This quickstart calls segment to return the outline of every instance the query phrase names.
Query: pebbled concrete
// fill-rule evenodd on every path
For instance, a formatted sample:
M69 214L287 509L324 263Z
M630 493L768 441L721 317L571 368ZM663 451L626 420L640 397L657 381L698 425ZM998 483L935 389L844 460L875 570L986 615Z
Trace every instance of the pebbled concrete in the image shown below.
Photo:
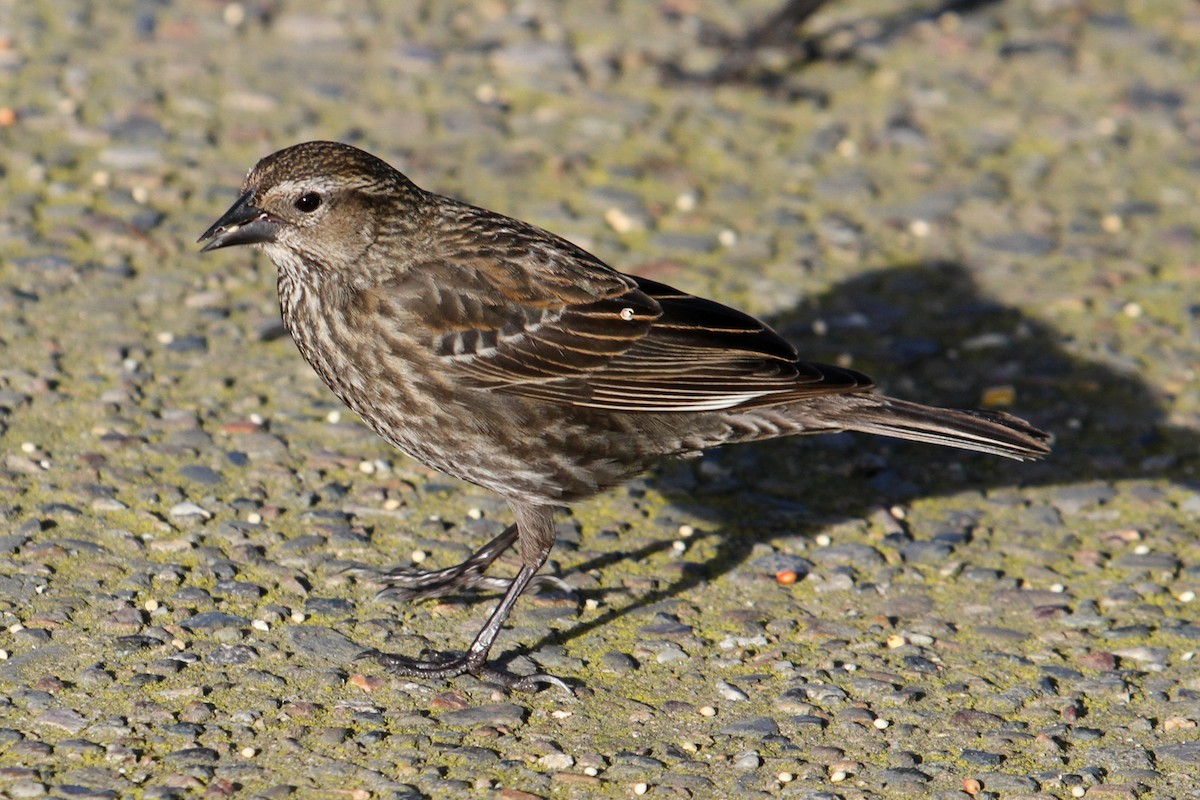
M1200 591L1196 180L1200 10L1190 3L1006 2L939 14L884 0L830 4L805 26L825 57L803 65L784 49L760 53L748 82L702 81L729 56L717 43L777 10L778 2L193 3L0 1L0 171L0 793L12 797L804 797L1195 797L1200 689L1196 592ZM244 171L265 153L311 137L350 141L388 158L421 185L539 223L584 245L616 266L727 300L768 318L809 356L864 368L891 392L933 403L1010 407L1058 434L1058 450L1045 464L1021 465L879 440L832 437L732 449L659 471L562 516L555 566L578 591L524 599L497 648L518 669L549 669L579 687L578 695L506 696L479 680L410 683L353 661L362 646L405 651L463 646L490 605L453 599L394 609L376 602L369 571L423 556L426 564L451 565L506 523L502 503L408 461L368 433L310 374L279 326L270 264L246 251L197 257L194 238L231 203Z

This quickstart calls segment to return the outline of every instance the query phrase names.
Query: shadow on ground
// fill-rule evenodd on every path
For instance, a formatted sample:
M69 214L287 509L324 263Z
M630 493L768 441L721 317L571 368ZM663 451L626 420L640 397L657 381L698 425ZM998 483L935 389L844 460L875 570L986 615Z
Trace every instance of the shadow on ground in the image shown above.
M1044 486L1164 478L1173 483L1194 486L1200 457L1198 431L1168 425L1161 399L1134 374L1068 354L1055 328L983 295L962 265L941 262L873 271L845 283L770 322L809 359L827 361L851 353L855 366L873 376L886 393L933 404L974 407L986 388L1012 386L1014 401L1010 409L1057 436L1054 452L1043 463L1021 464L978 454L854 434L787 439L725 448L705 455L703 462L666 465L648 478L648 485L705 523L717 544L716 553L698 569L681 573L630 603L618 603L598 618L549 634L532 649L581 637L621 616L679 595L694 586L745 566L754 544L777 535L814 535L837 521L867 517L892 504L923 497L1024 486ZM571 566L571 571L601 569L624 559L641 559L672 547L672 536L636 550L620 550Z

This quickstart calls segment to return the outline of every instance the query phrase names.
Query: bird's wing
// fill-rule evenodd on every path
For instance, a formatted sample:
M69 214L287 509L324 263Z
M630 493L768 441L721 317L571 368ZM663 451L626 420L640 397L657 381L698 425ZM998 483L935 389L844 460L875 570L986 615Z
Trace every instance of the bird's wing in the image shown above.
M868 377L852 370L800 361L795 348L760 320L729 307L644 278L635 278L639 291L658 303L661 313L641 338L603 367L587 376L584 397L568 398L572 404L626 411L701 411L776 405L815 395L867 390L874 386Z
M618 411L703 411L775 405L817 395L868 390L874 386L868 377L852 370L800 361L796 350L765 324L747 314L653 281L616 272L584 251L556 237L516 222L497 237L496 248L464 247L457 258L446 257L408 272L421 278L420 301L411 291L405 304L425 326L424 339L447 372L476 387L559 403Z

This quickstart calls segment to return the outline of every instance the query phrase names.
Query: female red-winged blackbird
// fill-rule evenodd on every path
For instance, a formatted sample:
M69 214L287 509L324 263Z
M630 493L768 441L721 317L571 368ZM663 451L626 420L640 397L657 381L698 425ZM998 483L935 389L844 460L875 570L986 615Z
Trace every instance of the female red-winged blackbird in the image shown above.
M1018 418L1003 413L935 408L873 394L871 378L850 369L800 361L796 350L763 323L739 311L650 280L620 273L580 248L533 225L424 191L386 163L352 146L312 141L273 153L251 169L237 203L203 234L204 251L240 244L259 245L276 265L283 320L305 358L337 395L384 438L423 463L505 496L516 523L458 567L432 572L399 569L388 574L393 596L426 598L477 585L507 590L467 653L423 661L370 651L389 671L408 676L448 677L471 671L519 689L564 682L545 674L519 678L485 666L489 649L516 601L543 565L555 540L552 509L595 494L643 471L664 456L688 457L718 445L792 435L852 430L952 446L1024 460L1046 455L1051 437ZM512 581L484 577L485 568L515 542L523 564Z

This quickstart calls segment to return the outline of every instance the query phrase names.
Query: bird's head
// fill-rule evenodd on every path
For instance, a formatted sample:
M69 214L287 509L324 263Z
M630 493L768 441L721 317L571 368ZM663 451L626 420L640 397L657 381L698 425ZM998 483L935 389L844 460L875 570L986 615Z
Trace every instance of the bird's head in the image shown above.
M263 158L249 171L238 200L197 240L206 243L201 252L245 244L261 246L280 270L298 269L337 273L360 271L367 266L365 256L379 236L381 221L403 221L424 193L384 161L349 145L315 140L287 148Z

